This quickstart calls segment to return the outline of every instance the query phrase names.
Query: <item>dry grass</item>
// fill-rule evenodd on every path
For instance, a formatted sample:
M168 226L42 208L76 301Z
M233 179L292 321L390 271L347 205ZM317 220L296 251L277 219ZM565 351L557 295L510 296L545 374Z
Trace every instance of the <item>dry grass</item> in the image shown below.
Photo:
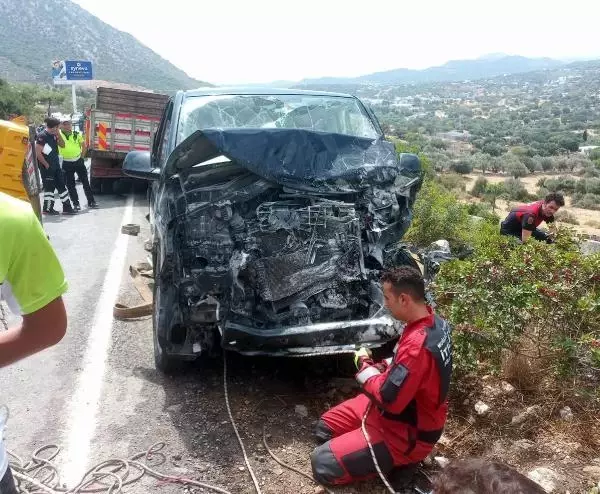
M505 378L523 392L531 393L535 391L539 382L539 377L535 371L535 367L532 359L523 354L513 352L509 350L504 350L502 357L502 373Z
M590 220L586 222L585 225L590 227L594 229L600 229L600 221Z
M506 379L518 389L511 394L501 392L501 378L489 376L473 376L461 379L461 389L454 389L451 400L451 407L445 433L446 440L436 446L436 454L442 454L452 458L462 458L476 456L506 463L525 473L541 465L546 466L562 474L565 479L562 489L568 489L573 493L587 493L590 479L581 473L583 467L594 463L600 449L600 419L597 409L590 408L589 401L577 395L568 383L561 385L539 373L518 354L506 369L510 373L515 372L516 380ZM511 419L533 405L538 405L538 409L521 424L513 424ZM491 408L485 416L478 416L474 410L474 405L479 399ZM570 421L561 420L559 412L567 404L572 410L574 418ZM523 393L519 387L524 380L526 387L534 387L536 391ZM531 386L531 379L523 376L534 376L537 381L535 386ZM528 441L527 447L520 446L521 440Z

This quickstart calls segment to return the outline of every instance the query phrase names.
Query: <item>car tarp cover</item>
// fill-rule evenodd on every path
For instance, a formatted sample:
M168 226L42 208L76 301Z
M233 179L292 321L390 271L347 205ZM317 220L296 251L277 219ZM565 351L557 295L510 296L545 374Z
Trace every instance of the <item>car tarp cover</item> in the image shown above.
M167 175L190 172L196 164L201 170L203 162L223 156L263 178L296 189L321 192L354 192L373 185L393 183L402 170L402 175L415 176L420 170L418 157L411 155L403 155L409 158L400 163L392 143L379 139L374 140L339 134L310 131L298 129L234 129L228 130L208 129L193 133L174 149L167 162L166 169Z

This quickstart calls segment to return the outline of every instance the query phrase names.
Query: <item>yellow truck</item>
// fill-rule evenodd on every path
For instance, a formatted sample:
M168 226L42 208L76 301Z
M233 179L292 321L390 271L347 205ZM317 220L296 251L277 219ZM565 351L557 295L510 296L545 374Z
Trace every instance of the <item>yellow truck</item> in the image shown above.
M42 189L35 159L32 131L18 118L12 121L0 120L0 191L20 199L30 202L36 214L41 221L40 193Z

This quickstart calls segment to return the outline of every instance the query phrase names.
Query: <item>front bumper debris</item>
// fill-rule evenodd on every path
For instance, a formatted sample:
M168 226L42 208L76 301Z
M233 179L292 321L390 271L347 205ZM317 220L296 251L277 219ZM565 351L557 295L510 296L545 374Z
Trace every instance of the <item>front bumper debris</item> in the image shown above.
M401 335L401 325L386 315L382 317L363 320L333 322L274 329L257 329L228 321L223 328L222 341L223 349L237 352L246 355L293 356L304 356L354 352L357 346L379 347Z

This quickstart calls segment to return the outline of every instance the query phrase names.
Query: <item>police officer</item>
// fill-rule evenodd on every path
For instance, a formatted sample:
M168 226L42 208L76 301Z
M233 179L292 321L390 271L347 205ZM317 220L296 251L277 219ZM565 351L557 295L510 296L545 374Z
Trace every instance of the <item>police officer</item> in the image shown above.
M551 192L543 200L519 206L511 211L501 224L500 234L509 235L517 237L520 241L524 243L532 236L537 240L549 243L553 243L553 237L545 232L536 228L544 221L549 224L555 221L554 216L557 212L565 203L563 195L556 192Z
M69 195L65 186L63 174L60 165L58 149L59 144L64 143L59 132L59 120L52 117L45 118L46 128L36 136L36 155L40 168L44 189L44 197L43 214L56 215L61 214L54 209L54 189L58 190L60 198L63 204L63 214L76 214L69 199Z
M410 470L430 453L442 434L447 414L447 400L452 368L452 348L449 324L435 314L425 301L424 281L419 271L411 267L405 266L384 273L382 279L385 304L395 318L407 324L395 347L393 357L377 363L373 361L369 351L363 347L354 355L358 371L356 378L362 389L361 394L338 405L322 415L315 431L318 440L325 442L312 451L311 460L314 479L324 485L342 485L376 476L377 472L370 448L361 426L363 416L367 415L365 427L378 464L383 474L387 475L394 470Z
M88 175L83 156L85 148L82 134L77 131L73 131L71 119L63 119L59 132L64 145L59 145L59 152L62 159L62 167L64 174L67 188L74 208L78 211L81 210L75 180L75 174L77 174L79 180L82 184L89 208L98 208L93 195L89 182Z

